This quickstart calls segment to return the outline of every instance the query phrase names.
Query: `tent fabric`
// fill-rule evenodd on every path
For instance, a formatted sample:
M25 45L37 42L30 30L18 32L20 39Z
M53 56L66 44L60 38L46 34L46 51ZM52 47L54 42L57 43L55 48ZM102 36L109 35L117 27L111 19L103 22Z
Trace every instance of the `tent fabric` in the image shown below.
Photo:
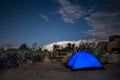
M82 51L80 52L76 52L78 53L73 54L69 61L68 60L67 66L72 68L73 70L78 69L80 69L85 68L83 69L88 68L102 68L103 66L102 65L96 57L92 54L88 52Z

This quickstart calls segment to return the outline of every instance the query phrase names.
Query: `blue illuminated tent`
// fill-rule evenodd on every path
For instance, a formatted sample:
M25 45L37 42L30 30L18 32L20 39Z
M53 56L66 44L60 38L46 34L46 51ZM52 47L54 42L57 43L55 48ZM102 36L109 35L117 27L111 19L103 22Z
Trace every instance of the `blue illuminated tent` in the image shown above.
M72 56L68 62L67 65L69 68L70 66L72 70L80 69L84 69L97 68L103 68L102 64L101 64L97 58L92 54L88 52L82 51L80 52L78 52L72 55Z

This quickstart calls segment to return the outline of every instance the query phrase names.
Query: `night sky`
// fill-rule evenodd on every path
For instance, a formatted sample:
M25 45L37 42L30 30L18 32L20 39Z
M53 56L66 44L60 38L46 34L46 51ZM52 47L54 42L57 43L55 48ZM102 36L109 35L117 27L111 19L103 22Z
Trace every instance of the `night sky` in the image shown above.
M104 40L108 39L108 36L112 34L120 34L120 0L0 0L0 44L12 43L15 46L20 45L18 44L26 43L30 45L36 42L40 45L46 44L58 41L71 41L80 40L81 38L88 39L96 40L96 41L100 40Z

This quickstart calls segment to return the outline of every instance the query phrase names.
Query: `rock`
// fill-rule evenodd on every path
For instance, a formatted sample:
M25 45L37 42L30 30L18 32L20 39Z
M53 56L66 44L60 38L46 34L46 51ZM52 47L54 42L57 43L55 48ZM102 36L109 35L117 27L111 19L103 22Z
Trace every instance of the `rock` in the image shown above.
M110 36L108 41L102 41L97 44L96 48L97 48L102 51L104 51L109 54L107 54L108 56L108 63L120 63L120 35L112 35ZM100 59L103 64L105 60L104 59L104 58L102 58Z
M107 45L108 45L108 41L102 41L98 43L96 47L98 49L102 51L106 51Z
M112 35L109 37L109 41L115 41L115 39L119 39L120 41L120 35Z
M112 53L114 51L118 51L119 54L120 50L120 42L116 41L110 41L107 46L107 51L108 53Z
M109 41L102 41L97 44L96 48L102 51L104 51L108 53L112 53L113 51L117 51L117 53L120 53L120 35L112 35L109 37Z

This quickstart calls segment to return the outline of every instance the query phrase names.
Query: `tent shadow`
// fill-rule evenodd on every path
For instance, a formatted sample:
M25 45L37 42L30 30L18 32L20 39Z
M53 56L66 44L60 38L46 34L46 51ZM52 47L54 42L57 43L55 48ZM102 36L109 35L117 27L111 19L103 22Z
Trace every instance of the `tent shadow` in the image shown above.
M76 69L72 69L72 67L64 66L67 68L71 70L72 71L87 71L100 70L107 70L103 67L89 67Z

